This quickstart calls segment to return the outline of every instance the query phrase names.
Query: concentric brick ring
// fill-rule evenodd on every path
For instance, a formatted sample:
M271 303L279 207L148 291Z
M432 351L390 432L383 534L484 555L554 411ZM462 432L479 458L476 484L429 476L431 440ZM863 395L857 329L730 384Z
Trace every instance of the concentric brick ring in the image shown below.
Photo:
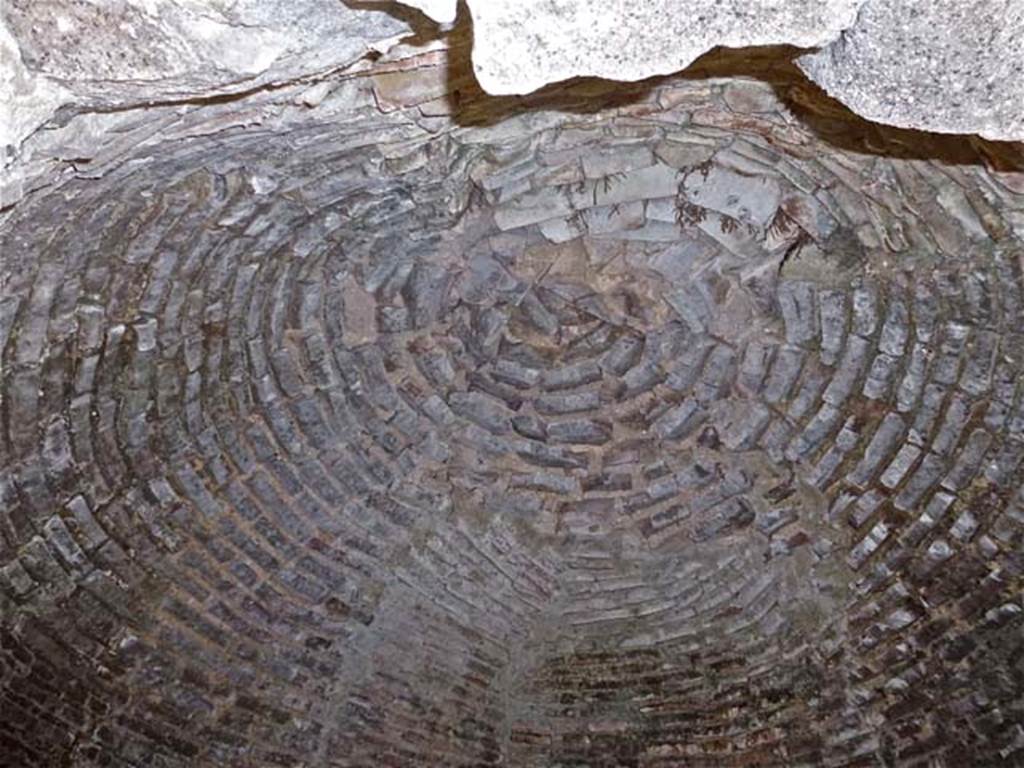
M435 134L370 108L274 131L244 129L128 148L95 179L76 179L17 205L0 226L3 427L0 688L13 722L0 746L25 764L122 765L856 765L1017 755L1023 743L1019 691L1024 394L1021 390L1022 266L1012 177L925 146L917 158L898 153L901 134L874 134L892 153L831 145L788 113L742 115L744 92L668 80L644 104L536 125L523 115L489 137L468 127Z

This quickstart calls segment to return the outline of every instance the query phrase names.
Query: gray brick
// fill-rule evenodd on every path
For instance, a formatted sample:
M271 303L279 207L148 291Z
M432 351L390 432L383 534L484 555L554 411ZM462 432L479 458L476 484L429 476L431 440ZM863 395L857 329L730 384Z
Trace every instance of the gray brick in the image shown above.
M957 323L947 323L943 329L943 337L936 357L932 364L931 379L936 382L949 386L955 384L959 377L961 363L960 358L966 346L970 331L968 327Z
M804 353L798 349L787 347L780 347L775 354L764 393L765 399L770 403L778 403L788 398L794 385L798 379L804 358Z
M856 500L849 518L849 523L855 528L860 528L869 520L870 520L879 507L884 503L885 497L878 491L873 489Z
M957 456L956 463L942 482L942 487L951 491L958 491L970 484L980 469L982 462L992 443L992 436L983 429L973 429L964 447Z
M574 413L598 409L602 403L599 393L595 391L583 391L585 392L561 393L555 393L540 395L533 402L534 407L538 413L549 415L556 415Z
M101 546L107 539L107 533L97 522L85 498L80 495L73 498L67 505L67 509L71 514L75 527L86 547L91 549Z
M690 390L698 380L704 365L714 345L706 339L702 338L694 340L693 344L684 349L679 358L671 367L666 383L669 388L678 393Z
M595 361L584 361L579 363L550 370L543 371L541 375L541 388L549 391L579 387L599 381L602 377L602 371Z
M805 345L817 337L817 314L815 310L815 298L812 283L802 282L788 282L780 284L777 295L785 326L787 342L794 345Z
M879 400L887 398L900 364L899 360L884 354L879 354L875 358L867 375L862 392L868 399Z
M821 336L821 359L823 363L830 366L835 365L842 350L846 334L847 312L847 295L839 291L822 291L818 293L819 305L819 321Z
M970 407L967 399L958 392L955 392L950 400L946 408L942 424L931 444L931 449L936 453L943 456L949 456L955 449L965 426L970 416Z
M0 587L6 588L14 598L21 598L29 594L37 586L19 560L13 560L0 568Z
M68 565L73 571L81 571L87 568L89 562L86 555L76 542L59 515L53 515L43 526L44 535L47 541Z
M923 459L894 500L894 506L902 511L909 511L916 508L918 504L939 480L946 469L947 463L939 457L929 453Z
M989 460L985 465L984 475L987 480L997 486L1004 488L1008 486L1018 468L1024 459L1024 441L1014 435L1009 435L1004 441L1002 445Z
M548 436L553 442L562 443L597 445L605 444L611 440L612 432L611 424L604 421L588 419L580 419L552 423L548 425Z
M991 385L997 350L999 343L998 335L989 331L982 331L975 334L971 342L968 346L968 353L960 380L960 387L973 396L979 396L989 391Z
M892 489L899 485L902 480L921 454L921 449L911 444L905 443L881 476L880 481L885 487Z
M493 377L499 381L521 389L526 389L535 386L540 381L541 375L540 371L534 368L529 368L509 359L502 359L497 362L492 371Z
M798 390L787 411L787 416L795 422L802 420L818 405L821 399L821 395L827 383L825 370L812 369L805 374Z
M851 551L847 559L848 564L855 570L859 570L867 560L889 537L891 530L886 524L879 522L867 534Z
M523 460L538 466L568 469L581 468L587 466L587 460L585 455L565 450L556 446L548 446L544 444L530 441L523 441L523 445L517 447L516 452Z
M535 440L546 441L547 437L546 425L542 420L530 415L521 414L516 416L512 419L512 425L514 430L519 434L525 437Z
M703 372L694 390L696 398L703 402L709 402L717 400L727 393L735 375L736 353L732 348L724 345L718 345L711 352L704 367Z
M764 387L772 352L771 348L757 342L752 342L745 347L738 378L739 384L743 390L752 395L759 394Z
M448 404L454 413L474 423L495 435L505 434L510 431L512 412L501 402L489 396L475 392L467 393L456 392L449 397Z
M842 359L822 397L827 402L837 407L843 404L853 392L866 366L869 352L869 343L863 339L852 335L848 340Z
M685 285L684 287L666 296L665 300L679 315L693 333L700 334L707 331L712 318L711 309L699 285Z
M618 339L606 353L602 356L600 364L603 370L608 373L620 376L624 374L639 361L643 347L643 340L633 335L624 335Z
M792 461L805 460L819 449L822 444L837 426L842 416L842 412L827 403L823 403L817 412L804 429L790 444L787 449L786 457Z
M629 370L623 378L626 397L632 397L651 390L658 384L665 380L666 376L660 365L652 361L648 361Z
M900 358L904 353L910 330L909 315L906 304L900 298L892 298L889 303L886 318L879 337L878 347L880 351L894 358Z
M931 340L937 328L940 308L939 301L932 288L923 281L915 283L915 291L913 309L913 318L916 338L921 342L927 342Z
M925 388L923 396L916 412L909 439L919 445L924 445L928 439L942 411L947 393L946 389L936 384L929 383Z
M861 460L847 478L852 484L863 488L868 486L873 479L879 467L892 456L905 432L906 426L902 419L894 413L888 413L872 436Z
M692 399L686 399L679 405L669 410L664 414L652 425L652 429L663 439L680 439L692 433L703 420L706 414L698 402Z
M874 334L877 327L879 311L879 303L877 291L873 286L865 285L854 290L852 298L853 313L852 324L852 332L863 337L869 337Z
M954 538L961 542L966 542L973 538L979 527L979 522L971 512L965 509L958 517L950 529L950 535Z
M897 408L902 413L908 413L913 409L920 395L926 379L927 366L931 358L931 352L924 344L917 342L913 347L908 365L897 391Z

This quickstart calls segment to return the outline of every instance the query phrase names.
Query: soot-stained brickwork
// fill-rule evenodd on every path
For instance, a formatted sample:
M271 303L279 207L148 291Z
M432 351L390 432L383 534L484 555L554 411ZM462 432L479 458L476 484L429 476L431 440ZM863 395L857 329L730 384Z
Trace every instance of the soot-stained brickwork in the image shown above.
M159 108L112 136L84 163L3 211L0 230L0 764L7 766L348 766L1000 766L1024 761L1022 590L1024 415L1024 188L1019 147L878 128L855 118L796 79L672 78L631 87L582 83L524 101L489 99L470 88L438 96L435 69L366 72L311 103L273 92L243 100Z

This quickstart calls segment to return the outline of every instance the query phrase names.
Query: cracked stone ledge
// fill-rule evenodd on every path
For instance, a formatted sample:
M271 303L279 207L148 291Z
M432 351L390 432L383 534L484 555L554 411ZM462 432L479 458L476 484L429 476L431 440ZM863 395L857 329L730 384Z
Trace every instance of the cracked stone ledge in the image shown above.
M524 94L548 84L580 76L632 81L682 70L702 54L718 46L733 47L788 44L803 48L818 48L797 60L808 77L860 115L888 125L944 133L975 133L992 141L1024 139L1024 4L1017 0L996 0L969 3L953 0L909 4L898 0L845 0L836 3L811 0L765 3L659 0L639 4L621 0L524 3L519 0L466 0L474 25L473 67L484 89L495 94ZM455 4L451 2L412 2L439 21L448 19Z
M630 82L681 70L715 46L737 47L785 44L816 49L796 61L810 79L860 115L882 124L944 133L976 133L985 139L1014 141L1024 137L1024 4L1016 0L971 5L948 0L911 8L891 0L803 0L759 6L734 1L725 5L661 0L636 6L621 0L527 4L505 0L467 1L472 20L474 73L485 91L495 95L523 94L582 75ZM350 6L321 0L241 4L228 9L202 9L184 0L133 0L117 13L102 3L80 9L54 0L43 3L10 3L0 15L0 137L6 178L0 183L5 205L21 197L27 171L17 168L33 158L21 145L42 127L58 126L74 115L245 95L261 89L310 84L418 36L421 50L444 48L457 5L449 0L415 0L407 17L393 4ZM87 118L82 137L97 132L103 120ZM441 25L424 34L426 17Z

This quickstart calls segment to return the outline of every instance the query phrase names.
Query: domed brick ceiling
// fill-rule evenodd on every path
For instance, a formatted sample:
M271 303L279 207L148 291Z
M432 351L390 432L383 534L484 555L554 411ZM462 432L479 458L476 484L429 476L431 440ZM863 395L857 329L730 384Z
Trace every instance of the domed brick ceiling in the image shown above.
M442 77L438 55L381 60L348 77L203 103L158 105L104 133L65 174L28 184L0 221L0 405L0 765L22 766L998 766L1024 761L1022 634L1024 365L1024 187L1019 146L880 127L857 118L812 88L779 52L705 58L702 69L641 84L571 83L525 98L486 97L461 70Z

